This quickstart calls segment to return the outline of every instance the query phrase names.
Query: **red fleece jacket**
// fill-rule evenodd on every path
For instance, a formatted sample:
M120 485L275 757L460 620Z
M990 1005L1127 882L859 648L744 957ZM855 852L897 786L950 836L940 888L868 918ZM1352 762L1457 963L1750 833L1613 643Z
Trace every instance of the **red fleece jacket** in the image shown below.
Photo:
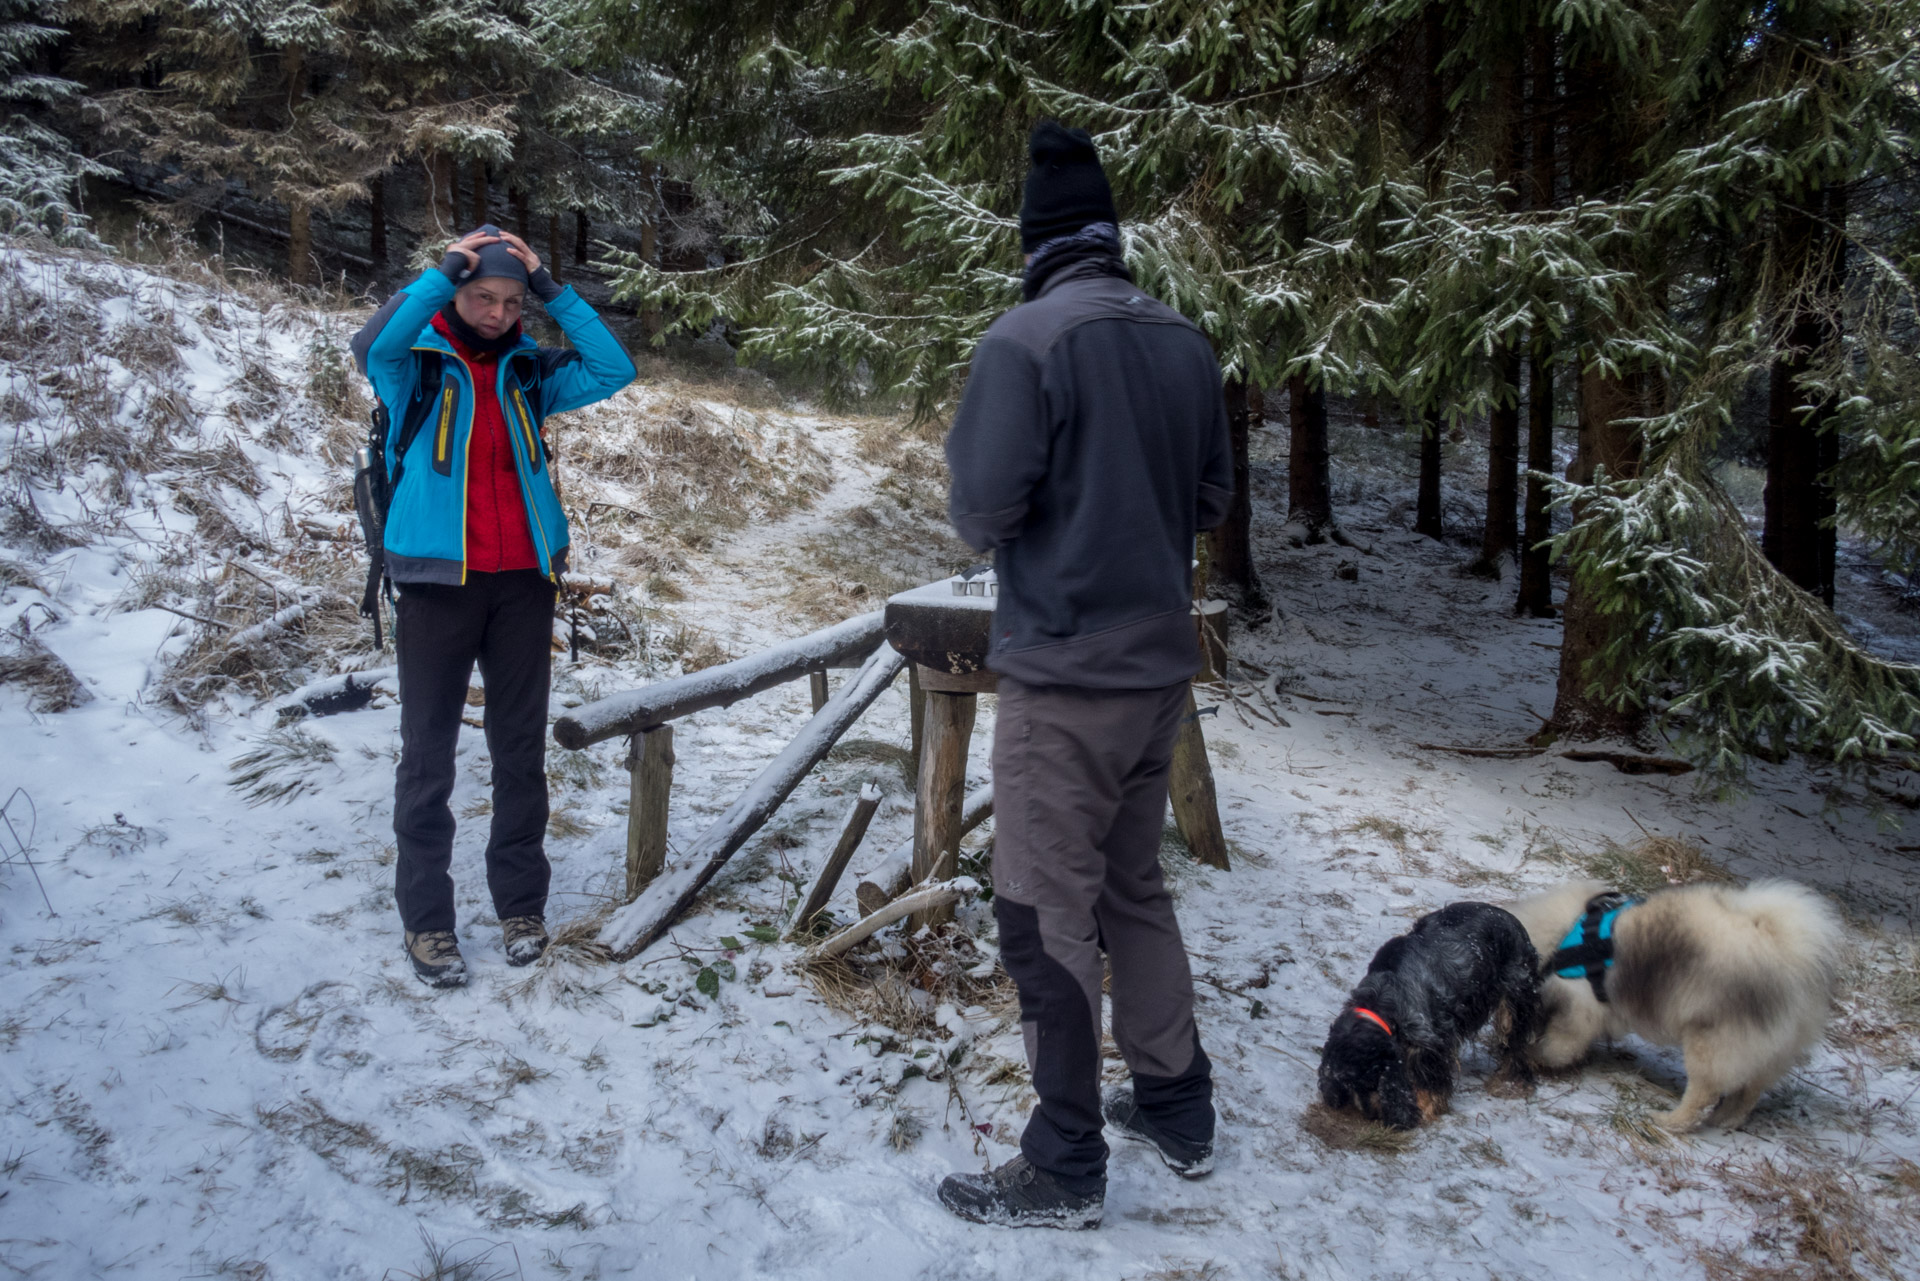
M474 392L473 426L469 443L466 524L466 555L468 571L492 573L539 568L539 562L531 535L522 491L505 419L497 394L497 356L468 349L452 332L443 317L436 315L431 324L448 340L471 373Z

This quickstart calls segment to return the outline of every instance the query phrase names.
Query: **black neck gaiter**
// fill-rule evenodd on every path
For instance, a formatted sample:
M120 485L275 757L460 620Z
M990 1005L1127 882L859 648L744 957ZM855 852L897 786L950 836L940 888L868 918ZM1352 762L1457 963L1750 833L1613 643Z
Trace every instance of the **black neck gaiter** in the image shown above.
M454 302L450 301L444 305L439 314L447 323L449 329L459 343L471 351L498 357L511 350L518 344L521 330L518 322L498 337L490 339L483 336L459 316Z

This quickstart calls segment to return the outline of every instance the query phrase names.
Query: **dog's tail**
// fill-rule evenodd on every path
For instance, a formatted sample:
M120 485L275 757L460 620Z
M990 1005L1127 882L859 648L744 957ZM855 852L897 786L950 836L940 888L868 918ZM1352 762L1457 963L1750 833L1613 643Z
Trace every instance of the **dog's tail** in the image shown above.
M1804 885L1782 880L1757 881L1745 889L1726 893L1724 905L1753 930L1751 934L1744 930L1756 960L1785 979L1802 987L1807 995L1830 995L1842 964L1843 928L1839 915L1828 901Z

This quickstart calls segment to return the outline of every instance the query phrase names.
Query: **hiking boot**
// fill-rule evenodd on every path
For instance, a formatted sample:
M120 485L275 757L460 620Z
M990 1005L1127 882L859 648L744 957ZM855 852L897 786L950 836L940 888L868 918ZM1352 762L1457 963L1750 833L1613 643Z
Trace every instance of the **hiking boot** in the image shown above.
M502 921L503 939L507 962L510 966L520 967L531 963L540 957L548 947L549 937L543 920L540 916L525 915L506 918Z
M1213 1169L1213 1146L1211 1142L1196 1144L1163 1131L1138 1107L1132 1089L1125 1087L1114 1087L1103 1093L1102 1115L1108 1125L1125 1137L1153 1145L1167 1166L1183 1178L1198 1179Z
M459 950L455 933L450 931L405 932L404 948L418 977L429 986L437 988L459 987L465 984L468 977L467 968Z
M1078 1230L1098 1227L1103 1209L1105 1179L1101 1179L1098 1188L1089 1194L1074 1194L1054 1175L1030 1164L1024 1156L1019 1156L985 1174L953 1174L944 1179L937 1192L940 1202L958 1216L978 1223L1016 1227L1036 1226Z

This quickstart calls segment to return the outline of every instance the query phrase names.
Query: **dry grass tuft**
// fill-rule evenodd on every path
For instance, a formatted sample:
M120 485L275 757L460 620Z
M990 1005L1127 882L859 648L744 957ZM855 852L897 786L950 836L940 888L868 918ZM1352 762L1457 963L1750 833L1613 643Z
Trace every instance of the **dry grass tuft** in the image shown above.
M1706 855L1699 845L1678 837L1648 835L1628 846L1612 845L1596 853L1579 857L1577 861L1584 874L1630 894L1645 894L1671 886L1701 882L1732 883L1735 879L1726 869Z
M1723 1163L1715 1169L1732 1198L1753 1208L1757 1220L1746 1240L1737 1245L1707 1248L1700 1253L1707 1276L1715 1281L1757 1277L1831 1278L1840 1281L1871 1277L1896 1277L1905 1274L1896 1262L1898 1251L1887 1239L1891 1224L1908 1221L1902 1212L1869 1195L1851 1174L1825 1159L1813 1163L1788 1165L1781 1159L1760 1156L1749 1163ZM1757 1249L1770 1257L1756 1266L1751 1256Z
M1367 1152L1382 1155L1397 1155L1411 1148L1415 1137L1414 1132L1395 1129L1347 1111L1334 1111L1316 1100L1303 1113L1300 1120L1301 1128L1329 1148L1334 1150Z
M828 1007L856 1021L877 1024L902 1035L944 1041L950 1034L932 1018L942 1002L961 1009L977 1006L1000 1018L1018 1010L1018 995L1004 968L996 964L986 975L972 974L984 958L969 936L955 924L925 937L903 939L896 946L904 951L890 959L887 945L870 943L844 956L797 967ZM875 938L890 937L896 930L888 929Z
M10 683L20 685L28 691L30 709L37 713L48 714L66 711L91 701L93 696L68 665L36 638L28 636L13 640L12 653L0 653L0 684Z

